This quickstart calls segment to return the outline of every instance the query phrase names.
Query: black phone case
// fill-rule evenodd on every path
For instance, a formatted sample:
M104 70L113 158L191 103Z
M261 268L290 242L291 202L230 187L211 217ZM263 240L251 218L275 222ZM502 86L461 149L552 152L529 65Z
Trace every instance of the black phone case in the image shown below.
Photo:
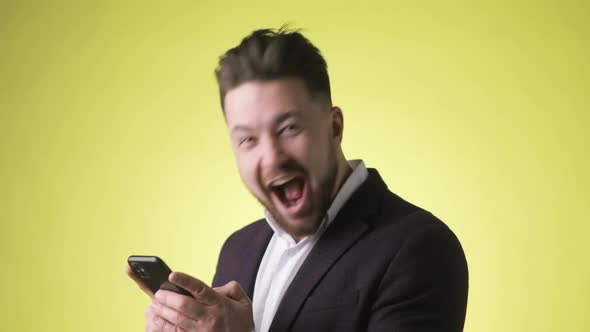
M154 293L161 289L172 291L184 295L192 296L189 292L169 282L168 277L172 271L163 260L156 256L140 256L134 255L128 257L128 263L136 276L138 276L147 287Z

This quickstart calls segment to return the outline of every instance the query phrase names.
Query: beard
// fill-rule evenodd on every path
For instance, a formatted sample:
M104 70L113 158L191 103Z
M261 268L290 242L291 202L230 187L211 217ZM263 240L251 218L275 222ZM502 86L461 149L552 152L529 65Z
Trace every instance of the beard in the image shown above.
M280 167L280 172L296 172L300 174L304 174L306 178L308 189L311 193L309 197L311 201L310 208L305 215L295 217L291 222L279 212L274 203L269 199L265 201L257 197L257 199L271 215L275 223L292 236L298 238L310 235L316 232L324 218L331 203L333 198L332 196L337 178L337 163L333 162L327 170L325 174L320 175L316 187L312 187L309 174L301 165L294 160L288 160Z

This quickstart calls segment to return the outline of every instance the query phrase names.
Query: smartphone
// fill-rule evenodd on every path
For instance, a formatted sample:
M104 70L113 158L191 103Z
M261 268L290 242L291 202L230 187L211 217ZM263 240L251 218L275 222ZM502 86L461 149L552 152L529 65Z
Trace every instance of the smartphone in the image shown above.
M156 256L139 256L133 255L128 257L128 263L136 276L140 278L144 284L148 288L154 293L161 289L172 291L183 295L192 296L188 291L175 285L168 281L168 275L172 272L163 260Z

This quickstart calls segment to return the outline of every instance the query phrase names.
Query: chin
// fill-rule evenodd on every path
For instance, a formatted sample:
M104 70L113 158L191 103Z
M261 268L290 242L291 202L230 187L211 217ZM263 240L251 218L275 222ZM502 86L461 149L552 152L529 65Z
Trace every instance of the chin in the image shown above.
M322 220L318 218L314 218L306 219L308 218L301 220L285 221L283 218L280 223L277 219L277 222L281 227L287 231L291 236L301 238L315 233L317 230Z
M297 217L286 218L276 209L274 205L260 199L258 199L259 201L274 218L274 222L294 238L299 238L314 234L317 230L323 218L315 214L311 213L312 215Z

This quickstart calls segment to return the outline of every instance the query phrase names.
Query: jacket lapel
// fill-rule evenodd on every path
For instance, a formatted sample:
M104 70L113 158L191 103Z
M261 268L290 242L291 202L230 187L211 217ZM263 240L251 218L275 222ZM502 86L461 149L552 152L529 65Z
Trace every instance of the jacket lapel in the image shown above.
M275 315L269 331L287 331L295 319L303 303L315 286L329 270L338 259L368 230L369 226L367 222L376 211L379 204L379 198L387 188L376 171L369 168L369 177L345 204L331 224L319 240L297 273L284 295Z
M262 224L262 229L254 233L250 240L249 238L247 247L242 251L240 260L235 274L239 283L251 300L253 298L254 286L258 269L269 242L272 236L273 232L271 228L265 223Z

